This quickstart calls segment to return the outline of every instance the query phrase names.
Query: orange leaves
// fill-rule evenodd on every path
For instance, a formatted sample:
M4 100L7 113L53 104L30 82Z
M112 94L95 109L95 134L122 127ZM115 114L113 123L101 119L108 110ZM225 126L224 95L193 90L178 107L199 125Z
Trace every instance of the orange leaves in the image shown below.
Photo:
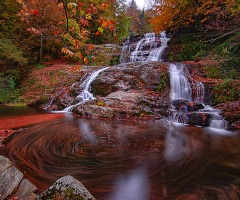
M103 12L108 6L108 4L102 4L102 7L101 8Z
M84 63L87 65L89 61L88 60L86 56L84 59Z
M88 44L87 45L88 50L93 51L93 49L96 47L94 45Z
M65 54L69 56L73 56L74 54L74 53L65 47L63 47L61 51Z
M112 29L114 29L113 26L110 25L114 25L115 23L114 21L111 20L110 21L104 21L104 19L103 18L100 18L99 23L102 23L102 27L107 28L108 26L111 26L110 29L111 29L111 31L114 31ZM112 27L112 28L111 28Z
M81 25L85 26L89 26L89 24L88 20L84 20L83 18L80 18L79 21Z

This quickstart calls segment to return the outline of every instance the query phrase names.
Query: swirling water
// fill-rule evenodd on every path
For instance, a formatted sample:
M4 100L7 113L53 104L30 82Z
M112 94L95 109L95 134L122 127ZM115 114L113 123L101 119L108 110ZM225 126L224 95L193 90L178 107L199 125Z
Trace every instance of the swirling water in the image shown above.
M208 128L189 127L170 123L166 128L156 122L152 123L142 123L96 119L76 119L68 117L32 126L21 132L6 139L0 153L9 158L16 167L34 184L38 187L39 192L47 188L59 178L65 175L71 175L81 181L97 199L115 200L128 199L132 200L181 199L215 199L220 195L224 196L229 195L235 198L221 198L224 199L237 199L240 174L240 140L239 136L227 131Z

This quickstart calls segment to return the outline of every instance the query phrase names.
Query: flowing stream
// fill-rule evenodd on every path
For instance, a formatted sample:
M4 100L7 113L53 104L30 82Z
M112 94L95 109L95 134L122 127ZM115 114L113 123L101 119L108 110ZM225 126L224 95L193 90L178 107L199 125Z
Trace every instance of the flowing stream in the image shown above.
M90 91L91 87L90 89L91 84L101 72L109 68L110 67L106 67L95 71L90 74L82 84L83 89L81 93L75 98L81 101L78 102L80 103L75 104L65 108L63 111L66 112L70 112L74 109L73 108L80 104L90 100L94 100L95 98L91 92Z
M165 199L169 200L186 197L198 199L212 199L217 196L233 195L238 193L238 186L240 175L240 140L239 136L224 130L218 131L208 128L187 127L182 125L178 126L169 124L166 128L157 123L138 123L122 121L94 119L84 119L64 118L32 126L22 132L8 138L4 143L4 148L0 149L0 153L9 158L16 167L24 173L25 177L35 184L40 192L46 189L58 179L65 175L71 175L83 183L90 192L99 200L124 200L128 199L135 200Z
M222 119L218 110L204 104L205 87L203 83L193 80L183 63L169 63L169 69L170 77L173 120L163 124L156 122L142 123L112 120L94 119L77 119L69 116L40 124L30 126L26 129L5 139L0 149L0 153L10 159L14 166L24 173L24 176L37 186L39 193L45 190L58 179L66 175L71 175L78 180L99 200L153 200L162 199L166 200L181 199L240 199L240 136L222 129L225 123ZM161 60L162 51L167 47L166 33L162 33L160 37L162 46L158 44L155 34L146 34L143 39L139 41L131 55L130 61L145 60ZM189 117L187 105L183 104L184 110L178 111L174 102L182 102L201 104L203 108L194 113L208 114L212 116L210 126L216 128L184 126ZM100 73L108 68L104 68L91 73L82 84L83 90L78 96L79 103L66 108L65 111L69 111L77 105L83 102L94 98L90 91L90 85Z

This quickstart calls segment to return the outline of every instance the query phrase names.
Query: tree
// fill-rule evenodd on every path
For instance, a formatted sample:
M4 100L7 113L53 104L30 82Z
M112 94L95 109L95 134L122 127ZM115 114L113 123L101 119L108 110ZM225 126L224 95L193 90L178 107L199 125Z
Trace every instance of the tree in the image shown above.
M129 31L130 29L130 34L139 34L140 19L139 18L139 11L135 1L133 0L129 3L127 10L127 16L131 18L132 19L131 22L130 27Z
M240 12L239 0L221 0L217 1L203 0L196 0L192 1L184 0L155 0L154 10L155 16L151 22L156 32L167 30L173 31L181 29L186 29L190 27L194 30L196 29L200 30L201 29L207 31L221 31L221 35L215 35L215 39L223 37L234 32L239 31L240 25L240 20L239 16ZM214 39L211 41L215 41Z

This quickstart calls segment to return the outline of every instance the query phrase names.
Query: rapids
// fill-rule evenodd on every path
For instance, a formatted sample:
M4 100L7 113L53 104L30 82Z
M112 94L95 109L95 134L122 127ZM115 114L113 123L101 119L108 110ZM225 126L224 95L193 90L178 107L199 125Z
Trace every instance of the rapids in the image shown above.
M76 119L69 117L60 119L33 126L6 139L0 153L9 158L16 167L24 173L25 177L38 187L39 192L43 191L61 177L65 175L71 175L83 183L96 199L109 200L126 200L173 199L183 197L196 196L201 195L209 199L219 195L219 191L226 192L226 188L237 193L237 186L240 175L240 140L239 136L227 131L208 128L189 127L178 124L169 123L165 128L156 122L144 123L95 119Z

